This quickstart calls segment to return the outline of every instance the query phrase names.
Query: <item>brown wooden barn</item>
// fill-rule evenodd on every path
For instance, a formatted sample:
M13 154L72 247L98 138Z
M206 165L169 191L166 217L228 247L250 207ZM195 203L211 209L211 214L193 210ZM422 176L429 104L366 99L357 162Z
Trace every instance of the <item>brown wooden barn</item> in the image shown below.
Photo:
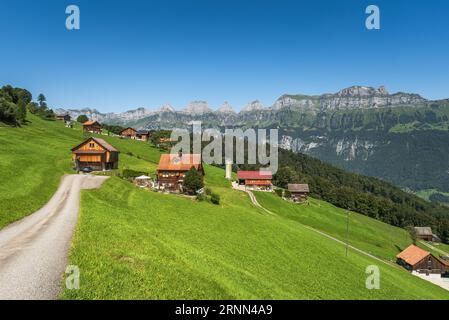
M119 135L124 138L136 139L137 130L134 129L130 127L124 129L121 131L120 131Z
M78 171L82 170L83 168L90 167L94 170L103 170L118 169L119 151L112 146L103 139L91 137L75 147L71 149L72 153L72 159L75 164L75 169Z
M288 184L288 190L291 194L292 200L296 202L302 202L307 200L310 192L308 184Z
M420 273L433 274L442 274L449 271L449 263L442 260L436 257L429 252L414 245L410 245L410 246L396 256L397 260L397 263L404 267L410 271L416 271Z
M147 130L140 130L136 132L136 139L142 141L148 141L150 136L150 132Z
M90 120L83 123L83 132L88 132L92 133L101 134L102 125L97 121L91 120Z
M255 171L245 171L239 170L237 173L238 181L240 185L244 185L247 187L264 190L270 190L272 187L272 172L260 172L259 170Z
M418 239L429 241L439 242L439 238L435 235L433 233L431 227L416 227L414 228Z
M157 179L159 187L173 192L177 192L182 191L183 181L186 172L190 170L193 167L198 170L198 171L203 177L205 174L201 161L201 155L197 154L162 154L157 168Z
M71 116L67 113L63 114L60 114L56 115L56 119L59 120L66 122L70 122L71 120Z

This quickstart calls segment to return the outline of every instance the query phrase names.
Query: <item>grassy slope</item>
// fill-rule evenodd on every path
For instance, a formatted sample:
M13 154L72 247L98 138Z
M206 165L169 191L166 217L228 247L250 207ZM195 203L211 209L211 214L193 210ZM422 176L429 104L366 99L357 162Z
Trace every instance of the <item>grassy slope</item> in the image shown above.
M70 149L85 139L79 125L74 129L65 128L62 122L46 121L29 114L30 123L22 128L12 128L0 125L0 228L41 208L50 198L57 188L61 176L65 173L73 173L71 162L71 154ZM137 170L151 168L151 163L125 154L129 152L137 152L146 155L147 160L155 162L158 152L142 142L132 141L125 141L115 138L101 136L107 140L113 141L113 145L119 147L122 152L120 166L128 166Z
M206 202L198 202L179 196L162 194L140 190L124 181L112 177L101 190L83 191L81 216L69 262L79 266L81 271L81 289L73 291L65 290L61 298L90 299L106 298L167 299L183 298L198 299L254 298L267 299L276 298L295 299L390 299L449 298L448 292L410 275L402 269L388 266L354 252L346 259L344 247L303 227L294 220L269 215L251 206L246 194L230 189L228 182L223 179L223 170L206 166L207 184L222 196L222 204L218 207ZM373 263L381 268L381 290L366 290L365 285L365 268Z
M80 217L70 258L72 264L78 265L81 270L81 289L77 291L63 291L62 298L278 298L335 299L352 298L356 299L397 298L449 298L447 292L426 282L411 276L406 271L381 264L381 290L372 291L365 289L365 267L379 262L352 252L346 260L343 247L302 227L295 221L277 216L271 216L253 207L245 194L231 190L220 169L207 167L207 184L222 195L222 205L218 207L206 202L199 203L179 196L164 195L141 190L113 176L100 190L83 191ZM33 211L44 204L54 191L62 174L71 172L70 148L84 139L79 129L66 129L60 122L49 122L30 116L32 124L21 129L0 128L0 173L3 184L0 190L0 227ZM154 169L159 152L140 142L120 140L112 137L103 137L122 151L120 166L147 171ZM26 165L25 169L16 169Z
M274 194L259 192L255 192L256 196L261 205L273 212L281 216L318 229L341 240L346 241L347 225L347 211L336 207L326 202L314 199L310 199L309 204L296 204L282 200L281 198ZM402 250L412 243L410 236L404 229L398 228L357 213L351 211L349 221L349 241L351 245L384 259L394 261L397 254Z

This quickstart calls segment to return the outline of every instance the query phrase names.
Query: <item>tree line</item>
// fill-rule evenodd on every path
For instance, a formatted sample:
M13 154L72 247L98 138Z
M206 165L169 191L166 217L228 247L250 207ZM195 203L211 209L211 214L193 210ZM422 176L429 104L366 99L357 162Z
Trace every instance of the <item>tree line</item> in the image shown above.
M26 124L27 112L30 112L39 116L44 119L53 120L55 115L52 109L48 107L45 96L41 93L38 97L37 102L32 102L32 95L28 90L21 88L15 88L10 85L5 85L0 90L0 121L11 125L18 126Z

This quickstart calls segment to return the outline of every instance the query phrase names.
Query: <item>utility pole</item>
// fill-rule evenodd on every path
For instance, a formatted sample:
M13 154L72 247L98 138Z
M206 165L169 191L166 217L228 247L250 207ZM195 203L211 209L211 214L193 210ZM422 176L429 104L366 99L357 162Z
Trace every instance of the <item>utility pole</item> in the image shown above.
M351 212L347 211L347 220L346 237L346 257L348 257L349 241L349 223L350 213Z

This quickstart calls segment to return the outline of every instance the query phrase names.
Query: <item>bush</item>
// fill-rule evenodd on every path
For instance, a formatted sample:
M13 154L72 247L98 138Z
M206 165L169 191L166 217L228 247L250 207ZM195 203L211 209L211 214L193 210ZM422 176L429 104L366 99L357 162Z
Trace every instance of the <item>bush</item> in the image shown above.
M284 196L283 195L283 189L279 188L277 189L275 189L275 193L280 197Z
M203 179L199 172L193 167L185 174L184 181L184 186L187 192L191 194L195 194L197 190L198 190L204 187L204 184Z
M216 205L219 205L220 203L220 196L218 194L214 193L212 193L211 198L211 202Z
M212 190L209 188L205 188L205 194L209 196L212 195Z
M207 199L207 196L203 193L201 193L197 195L196 198L198 201L203 201Z
M287 198L291 198L292 195L290 191L286 190L284 192L284 197Z
M122 177L126 179L131 178L133 178L144 175L148 175L148 172L138 171L130 169L123 169L122 173Z

